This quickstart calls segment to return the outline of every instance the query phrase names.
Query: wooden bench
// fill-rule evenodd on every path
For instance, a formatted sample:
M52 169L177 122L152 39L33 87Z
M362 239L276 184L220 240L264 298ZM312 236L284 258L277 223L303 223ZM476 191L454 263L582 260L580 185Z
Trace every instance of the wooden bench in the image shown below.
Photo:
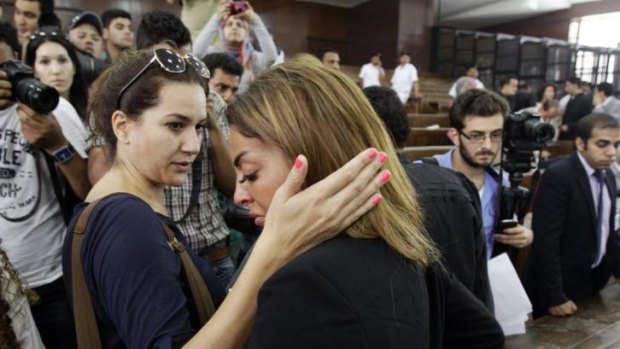
M548 153L548 158L552 158L567 155L575 151L574 145L572 141L558 141L548 145L543 149L543 153Z
M424 146L432 146L449 145L450 143L446 135L448 128L430 129L416 127L412 127L409 135L405 144L407 147Z
M410 147L406 147L401 150L401 153L406 156L409 160L414 161L427 157L430 157L434 155L446 153L454 147L446 145L447 146L426 146Z
M409 113L408 116L408 122L410 127L425 127L434 125L438 125L441 127L449 127L449 120L447 114L429 114Z

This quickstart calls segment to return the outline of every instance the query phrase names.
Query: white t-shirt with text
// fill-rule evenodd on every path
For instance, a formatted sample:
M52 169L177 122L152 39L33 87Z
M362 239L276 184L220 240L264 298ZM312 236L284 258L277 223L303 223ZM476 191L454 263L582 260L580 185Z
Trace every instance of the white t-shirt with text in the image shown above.
M19 117L15 105L0 111L0 238L9 258L27 287L32 288L48 284L62 276L61 256L66 227L54 190L48 167L42 154L25 141L23 136ZM86 158L87 132L75 109L69 102L61 98L57 107L52 113L56 118L65 137L81 157ZM20 222L9 221L27 216L31 212L35 212L32 216Z

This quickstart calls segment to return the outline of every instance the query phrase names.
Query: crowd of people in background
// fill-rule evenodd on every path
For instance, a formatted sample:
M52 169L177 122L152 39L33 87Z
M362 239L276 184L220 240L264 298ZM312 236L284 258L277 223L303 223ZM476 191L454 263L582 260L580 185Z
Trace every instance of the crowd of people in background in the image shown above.
M536 315L569 316L577 311L576 302L599 292L612 275L620 277L616 180L620 182L616 151L620 141L620 103L611 84L599 83L587 94L580 78L567 78L561 99L554 83L545 84L533 93L513 75L498 80L495 93L478 79L477 67L471 67L445 92L451 99L447 137L454 146L450 151L413 163L401 153L409 136L407 108L424 97L413 55L402 51L389 78L379 53L373 53L354 78L341 71L341 52L325 46L314 55L301 53L285 60L266 24L248 1L181 1L181 17L159 9L143 14L138 24L127 10L111 8L99 15L89 10L76 14L64 31L50 0L15 0L12 21L0 25L0 348L240 348L294 347L299 348L360 347L501 348L505 338L493 314L495 308L487 268L488 260L504 251L532 247L523 279ZM500 226L498 201L509 181L498 168L507 117L516 111L536 114L557 131L554 140L574 141L576 152L552 164L541 178L534 200L532 227L516 221ZM44 84L35 94L34 85L21 83L29 78Z

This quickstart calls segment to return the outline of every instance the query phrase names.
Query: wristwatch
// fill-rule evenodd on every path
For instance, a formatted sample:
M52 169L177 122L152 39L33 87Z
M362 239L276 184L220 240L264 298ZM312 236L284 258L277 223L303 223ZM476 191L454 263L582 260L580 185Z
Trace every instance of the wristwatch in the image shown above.
M67 145L61 147L56 150L51 154L54 159L56 163L62 164L66 163L72 159L75 154L75 150L69 142Z

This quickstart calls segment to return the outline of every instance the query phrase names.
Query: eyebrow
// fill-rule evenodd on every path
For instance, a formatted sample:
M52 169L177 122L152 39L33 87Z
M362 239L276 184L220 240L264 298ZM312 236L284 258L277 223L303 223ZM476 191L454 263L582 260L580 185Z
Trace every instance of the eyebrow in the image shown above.
M244 156L249 152L247 151L242 151L236 156L235 157L233 162L235 167L239 167L240 162L243 156Z
M182 120L186 122L190 122L190 123L194 120L190 117L185 115L179 114L167 114L166 117L177 118ZM204 123L207 121L208 117L209 116L202 118L198 121L198 124Z

